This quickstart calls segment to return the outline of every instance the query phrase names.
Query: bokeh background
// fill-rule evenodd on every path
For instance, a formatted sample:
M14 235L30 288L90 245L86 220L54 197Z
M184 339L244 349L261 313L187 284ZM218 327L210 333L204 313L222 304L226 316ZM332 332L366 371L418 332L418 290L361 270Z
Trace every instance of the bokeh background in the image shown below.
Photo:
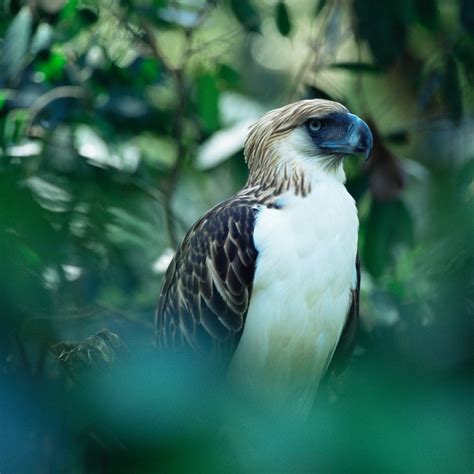
M1 0L0 5L0 473L205 472L282 472L471 473L474 466L473 354L474 180L474 2L467 0L47 0ZM359 251L362 263L361 321L355 355L342 376L326 381L308 421L260 405L210 379L196 364L157 357L153 347L153 316L162 276L184 232L204 211L240 188L247 178L241 150L249 125L264 112L294 100L319 97L340 101L370 124L375 138L374 153L367 164L353 157L346 160L348 188L357 201L361 221Z

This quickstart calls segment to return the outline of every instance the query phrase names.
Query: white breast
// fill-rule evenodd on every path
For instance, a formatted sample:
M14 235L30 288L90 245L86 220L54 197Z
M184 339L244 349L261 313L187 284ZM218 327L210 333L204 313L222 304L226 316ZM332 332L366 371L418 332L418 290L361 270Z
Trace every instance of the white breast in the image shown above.
M268 390L280 400L294 404L299 410L306 411L311 405L321 377L327 368L342 331L351 300L351 290L355 285L355 263L357 247L358 219L355 204L342 183L335 180L318 183L310 195L304 198L292 195L284 196L282 200L283 209L263 209L257 216L254 234L254 242L259 253L258 257L251 301L243 334L232 362L230 376L235 380L259 391Z

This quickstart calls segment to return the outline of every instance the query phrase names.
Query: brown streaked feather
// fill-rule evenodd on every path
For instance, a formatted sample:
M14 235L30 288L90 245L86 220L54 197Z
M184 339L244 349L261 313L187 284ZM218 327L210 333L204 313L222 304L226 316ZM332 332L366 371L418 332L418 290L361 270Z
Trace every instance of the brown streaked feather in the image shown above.
M221 353L231 355L234 351L242 332L250 300L257 254L253 241L253 233L255 217L259 205L264 205L262 200L257 201L252 194L243 192L216 206L203 216L190 230L180 246L166 273L162 287L156 319L157 342L159 346L177 349L191 349L205 356L212 355L216 357Z

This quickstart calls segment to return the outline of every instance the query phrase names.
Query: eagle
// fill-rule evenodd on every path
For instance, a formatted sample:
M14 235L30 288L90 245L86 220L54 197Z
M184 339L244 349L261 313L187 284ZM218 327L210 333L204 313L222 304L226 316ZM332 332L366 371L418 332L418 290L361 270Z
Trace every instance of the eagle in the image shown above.
M244 148L244 157L249 169L248 179L243 189L206 212L191 228L180 245L166 272L161 288L155 323L157 345L161 348L189 352L224 367L230 380L252 390L268 394L303 411L311 408L321 379L328 369L332 359L350 353L353 347L358 315L360 276L357 249L359 223L355 201L346 189L343 159L350 154L361 154L368 158L372 148L372 134L367 124L341 104L333 101L314 99L299 101L268 112L251 127Z

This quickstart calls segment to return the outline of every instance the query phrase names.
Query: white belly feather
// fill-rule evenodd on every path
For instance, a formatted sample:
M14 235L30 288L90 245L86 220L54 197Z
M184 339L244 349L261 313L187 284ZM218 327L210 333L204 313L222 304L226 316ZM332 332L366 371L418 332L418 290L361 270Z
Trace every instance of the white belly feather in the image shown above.
M300 410L305 411L310 408L320 380L328 365L343 329L351 299L351 290L355 285L355 261L357 248L358 219L355 204L342 183L335 181L317 183L310 195L304 198L292 195L282 197L283 209L264 209L258 214L254 232L254 242L259 253L257 263L252 296L243 334L231 364L231 378L259 391L268 390L279 399L294 405Z

